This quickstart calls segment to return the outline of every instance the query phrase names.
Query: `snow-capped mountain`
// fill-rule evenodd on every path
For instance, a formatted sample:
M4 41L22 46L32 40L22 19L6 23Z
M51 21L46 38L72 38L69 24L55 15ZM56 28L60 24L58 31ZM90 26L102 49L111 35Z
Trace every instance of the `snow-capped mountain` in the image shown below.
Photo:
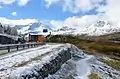
M85 30L80 33L91 35L102 35L116 32L120 32L120 26L111 22L107 21L99 21L94 24L90 24L92 25L85 27L87 28L83 29Z
M110 21L97 21L97 22L85 27L84 29L76 28L73 26L73 28L72 28L68 26L63 26L62 28L56 29L51 26L43 24L44 23L36 23L38 22L34 23L31 23L27 25L14 25L14 26L18 31L19 32L23 33L21 34L32 33L39 34L43 34L43 29L47 29L49 34L51 32L52 35L56 35L59 34L63 35L72 34L76 35L79 34L79 35L83 34L92 35L97 35L95 36L100 35L102 35L116 32L120 32L120 23L114 23Z
M53 36L54 35L61 34L63 35L72 34L77 30L74 28L70 28L67 26L63 26L62 28L55 30L52 31Z
M45 25L41 23L31 23L27 25L17 25L13 26L19 31L17 32L21 32L22 34L29 33L35 33L35 34L39 33L43 33L43 29L47 29L49 33L51 30L52 32L52 28L47 25Z
M97 22L85 27L84 29L74 28L69 28L69 26L61 27L63 28L54 31L54 34L63 34L61 35L69 34L73 34L75 35L80 34L78 35L84 34L92 36L95 35L96 36L101 35L108 34L116 32L120 32L120 23L115 23L108 21L97 21Z

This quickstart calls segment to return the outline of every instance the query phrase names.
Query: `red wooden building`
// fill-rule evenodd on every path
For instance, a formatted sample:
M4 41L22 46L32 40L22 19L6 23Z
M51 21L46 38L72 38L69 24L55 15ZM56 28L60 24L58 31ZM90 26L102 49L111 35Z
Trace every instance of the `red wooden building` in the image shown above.
M45 38L44 35L38 35L40 34L37 35L29 34L29 42L34 42L41 43L45 42Z

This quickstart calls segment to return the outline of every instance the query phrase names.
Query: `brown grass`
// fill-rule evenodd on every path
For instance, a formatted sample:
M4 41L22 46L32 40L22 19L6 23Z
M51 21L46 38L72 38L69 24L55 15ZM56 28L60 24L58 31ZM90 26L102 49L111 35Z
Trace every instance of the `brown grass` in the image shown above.
M109 60L108 59L100 58L100 62L101 60L102 62L107 64L107 65L112 67L117 70L120 70L120 61L114 60L113 59Z
M58 35L56 36L52 36L49 40L49 42L57 42L62 43L60 42L64 43L62 42L67 43L71 43L75 45L79 48L88 52L87 53L89 52L91 55L93 51L94 52L98 52L103 54L116 56L119 57L120 55L120 43L116 43L107 41L107 42L103 40L102 39L99 43L99 41L95 41L91 40L81 39L80 37L76 37L68 35L68 36L62 36ZM59 39L57 38L61 38L61 40ZM62 38L64 37L64 39Z

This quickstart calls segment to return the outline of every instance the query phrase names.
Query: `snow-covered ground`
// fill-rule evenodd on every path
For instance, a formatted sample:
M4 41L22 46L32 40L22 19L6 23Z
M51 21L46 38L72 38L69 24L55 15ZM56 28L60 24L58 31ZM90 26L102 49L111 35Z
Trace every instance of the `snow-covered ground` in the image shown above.
M0 56L0 79L8 79L9 76L12 79L21 79L20 76L21 72L23 74L34 72L32 70L33 67L42 66L43 63L48 62L51 60L51 56L53 60L54 58L54 56L59 55L57 54L61 51L59 49L65 50L69 47L71 46L72 53L71 51L70 53L72 54L72 58L67 61L67 62L63 64L59 70L54 74L47 77L44 79L65 79L71 77L73 77L75 79L88 79L88 75L93 72L97 73L101 78L106 79L120 79L120 72L110 67L99 61L99 59L93 56L84 54L82 51L83 50L78 50L78 48L72 45L68 44L61 44L55 43L57 44L50 44L52 43L48 44L34 48L28 49L21 51L9 54L4 56ZM41 58L40 59L39 61L33 59L37 57ZM55 52L52 52L53 51Z
M40 46L36 48L27 49L25 50L13 53L3 56L0 56L0 79L6 79L9 75L11 72L12 71L16 69L18 67L24 64L22 64L22 63L26 64L30 62L32 62L30 61L34 58L42 55L55 49L55 48L59 48L61 46L65 46L62 44L45 44L47 45Z
M66 78L75 79L88 79L88 75L90 74L90 70L91 70L88 62L87 61L92 57L94 56L86 56L85 58L81 59L77 59L77 60L73 58L69 60L64 64L62 66L60 70L58 71L53 75L49 75L46 79L68 79Z
M94 74L94 72L98 74L99 74L100 77L104 79L120 79L120 71L118 71L115 69L107 65L99 60L99 58L93 57L87 62L90 62L91 72L93 72ZM105 58L106 60L106 57L102 57ZM107 57L107 59L108 59L108 58Z
M72 59L68 60L65 64L64 63L59 71L57 71L54 75L50 75L45 79L89 79L88 76L89 74L94 73L98 74L102 79L120 79L120 72L116 70L111 67L110 67L103 63L99 61L96 57L89 55L86 56L86 57L82 59L78 59L76 60Z
M88 75L90 74L90 68L88 62L87 64L87 60L88 60L93 56L89 56L84 59L82 59L76 62L76 71L77 77L76 75L75 79L88 79Z

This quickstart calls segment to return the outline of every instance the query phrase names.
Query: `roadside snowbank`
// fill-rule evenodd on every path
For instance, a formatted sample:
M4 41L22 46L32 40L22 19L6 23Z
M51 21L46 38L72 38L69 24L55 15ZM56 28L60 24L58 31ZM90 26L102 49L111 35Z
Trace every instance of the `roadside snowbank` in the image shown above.
M51 75L58 71L61 67L67 60L71 59L72 56L75 56L72 58L76 59L85 58L85 54L79 49L75 46L70 44L64 44L62 47L62 45L56 48L55 47L53 51L48 51L52 53L47 53L47 55L43 57L42 57L40 61L37 61L37 60L30 63L22 67L15 69L17 70L12 71L12 73L10 75L10 79L18 79L25 78L25 79L29 78L33 78L37 79L35 78L43 79L49 75L47 74L51 74ZM16 74L17 73L19 74Z
M25 63L25 65L30 62L31 62L31 59L34 59L36 57L46 54L46 53L51 51L55 49L55 48L59 48L61 46L65 46L62 44L48 44L35 48L33 48L17 52L10 54L0 57L0 78L3 79L7 79L8 78L10 73L14 70L15 70L19 67L24 65ZM46 60L44 61L49 60L49 56L46 56Z

